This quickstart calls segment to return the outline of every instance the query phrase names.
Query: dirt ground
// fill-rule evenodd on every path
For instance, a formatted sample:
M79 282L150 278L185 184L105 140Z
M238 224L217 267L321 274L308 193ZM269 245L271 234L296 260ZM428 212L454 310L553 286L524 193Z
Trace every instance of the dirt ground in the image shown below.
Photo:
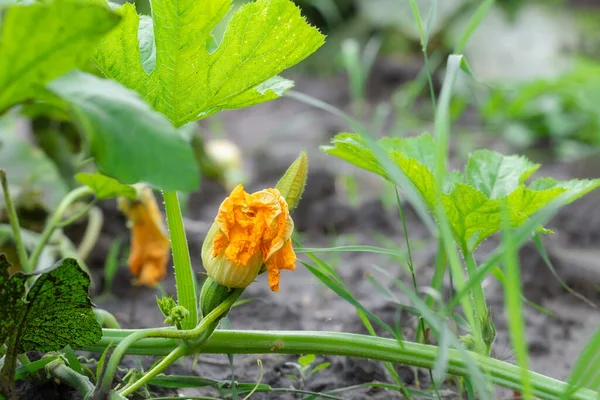
M397 211L382 207L377 194L383 185L379 180L320 152L319 146L326 144L335 133L348 129L339 119L291 99L282 99L248 109L222 113L222 129L246 152L246 170L251 178L247 189L251 191L273 186L281 174L302 148L308 152L311 164L306 192L294 218L304 246L331 246L336 235L357 244L406 247ZM600 312L564 290L544 265L533 246L528 246L521 252L525 296L555 314L551 317L526 306L525 313L533 370L561 379L566 378L577 355L600 324ZM244 298L255 299L230 312L231 327L239 329L320 330L366 333L354 309L323 285L299 263L296 272L283 272L280 293L271 293L263 275L245 291ZM599 305L600 269L597 262L600 251L600 215L593 209L600 199L600 193L595 193L564 210L551 224L558 233L546 241L557 271L567 283ZM278 387L321 391L373 381L392 382L383 366L378 362L337 357L318 357L319 361L330 361L333 366L315 374L304 385L285 376L295 372L286 362L295 361L297 356L271 355L234 357L234 368L236 380L254 383L259 375L256 359L262 359L265 372L263 383ZM399 278L408 281L408 277L396 260L368 253L322 255L325 260L332 263L358 299L370 310L388 322L393 322L397 309L382 298L364 278L374 264L383 267ZM155 303L156 290L132 288L127 268L124 264L118 274L113 290L116 297L96 304L115 314L124 327L153 327L161 324L163 319ZM201 190L191 196L187 218L191 221L188 228L193 263L200 278L203 272L200 255L203 237L227 192L214 183L204 182ZM419 285L426 286L433 271L435 242L406 205L408 226ZM90 262L97 282L101 282L101 270L108 246L115 237L128 238L123 217L115 210L112 201L102 205L106 212L106 227ZM340 77L320 80L303 78L297 79L297 90L343 108L348 104L345 79ZM498 335L494 350L495 357L509 361L513 360L508 339L501 286L491 278L486 281L487 299L493 309ZM180 374L195 374L219 380L231 379L231 369L224 355L207 355L201 357L194 371L189 361L173 366L170 371ZM359 180L360 204L356 207L350 206L347 197L335 177L340 172L355 175ZM346 399L400 399L400 394L388 391L363 389L340 394ZM550 164L544 171L558 178L588 175L594 170ZM397 369L406 384L412 387L417 379L426 384L428 376L425 372L398 365ZM300 397L289 394L255 394L254 399L291 399ZM200 396L216 396L211 389L189 389L180 394ZM386 98L386 86L383 78L372 91L378 94L371 100ZM403 318L405 333L409 339L413 334L414 318ZM163 286L174 295L173 274L171 270ZM495 241L488 240L478 253L480 257L493 248ZM129 356L125 365L134 366L135 360ZM454 398L450 387L445 393L448 398ZM151 359L140 357L146 366Z

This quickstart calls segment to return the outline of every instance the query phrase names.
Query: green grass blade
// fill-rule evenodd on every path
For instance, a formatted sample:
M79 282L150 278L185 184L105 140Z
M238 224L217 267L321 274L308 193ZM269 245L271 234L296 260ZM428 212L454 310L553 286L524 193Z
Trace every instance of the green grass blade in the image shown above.
M596 304L595 304L581 294L569 287L566 282L560 278L549 257L544 245L541 237L539 233L536 233L533 238L533 241L537 249L540 256L554 277L561 286L565 290L581 300L590 306L590 307L597 308Z
M580 388L588 388L594 390L600 389L600 384L598 384L598 379L596 375L600 370L600 329L598 329L580 354L571 372L568 384L568 388L563 394L561 398L564 400L570 399Z
M435 117L436 160L434 173L438 187L438 198L436 211L439 227L439 237L446 255L454 282L459 292L465 284L465 277L463 268L454 240L449 221L441 201L442 187L447 164L450 129L450 105L454 86L460 70L463 57L459 55L451 55L448 59L446 75L443 84ZM468 298L464 297L459 299L464 314L473 331L473 335L481 348L482 346L479 325L472 302Z
M517 363L522 369L522 377L523 388L522 395L525 400L533 400L532 391L532 385L529 370L529 361L524 318L522 311L522 285L520 275L520 268L518 258L518 253L507 217L509 212L505 211L505 227L503 233L503 241L505 249L504 254L505 279L507 283L504 285L505 303L509 332Z
M54 357L46 357L41 359L22 366L17 368L15 372L15 380L19 380L24 378L35 372L42 370L43 368L51 362L59 358L58 355Z
M306 263L302 262L302 263L311 273L343 299L352 305L358 310L362 312L366 315L378 325L400 341L402 340L395 331L385 323L377 316L366 309L351 293L344 284L328 275L322 271Z
M442 320L435 312L428 308L424 301L419 298L406 284L392 276L389 272L384 269L374 265L371 267L379 272L388 280L401 290L411 301L421 314L436 336L440 339L440 333L444 328L446 321ZM492 399L494 397L486 380L484 375L475 362L468 354L457 337L449 331L448 340L448 344L459 351L466 361L470 376L478 392L484 399ZM394 295L391 300L398 304L401 304ZM371 276L368 278L371 283L376 282L375 278ZM377 283L376 287L385 287Z
M405 263L404 267L408 264L405 253L397 250L383 248L375 246L363 245L347 245L343 246L339 246L323 248L296 248L295 251L297 254L314 253L312 254L325 253L332 253L360 252L364 252L387 255L399 258Z
M462 34L454 51L456 53L463 53L467 43L470 37L480 24L486 15L491 6L494 4L495 0L483 0L467 24L467 26Z

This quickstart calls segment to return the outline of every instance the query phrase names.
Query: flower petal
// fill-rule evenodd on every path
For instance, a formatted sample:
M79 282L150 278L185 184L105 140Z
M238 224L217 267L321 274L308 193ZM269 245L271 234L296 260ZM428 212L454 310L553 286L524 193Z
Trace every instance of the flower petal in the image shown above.
M288 239L276 253L266 261L266 265L268 272L269 285L272 291L276 292L279 291L280 270L295 270L296 257L292 245L291 240Z
M141 190L138 202L127 199L120 199L119 206L133 224L132 230L131 249L128 262L131 273L136 277L136 283L141 285L154 286L165 277L169 256L170 242L166 234L166 230L162 221L162 217L154 196L150 188L146 187Z

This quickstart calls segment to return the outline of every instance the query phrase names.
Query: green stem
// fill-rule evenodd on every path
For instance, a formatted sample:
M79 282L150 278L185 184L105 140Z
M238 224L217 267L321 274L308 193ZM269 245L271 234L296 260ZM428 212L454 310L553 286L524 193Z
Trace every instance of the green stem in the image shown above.
M244 290L245 289L234 289L226 300L217 307L206 316L200 322L194 329L188 330L176 330L172 328L166 328L139 330L133 331L134 333L120 340L107 363L103 377L98 389L102 393L109 393L118 366L122 358L127 352L128 348L141 339L154 338L165 338L183 340L188 340L197 339L202 336L205 330L221 317L226 314Z
M64 214L73 203L82 197L93 194L93 192L88 186L83 186L75 189L68 193L63 199L54 213L49 220L40 236L40 238L33 251L30 258L29 263L32 269L35 269L36 265L43 250L56 228L60 226Z
M488 315L488 310L483 289L482 280L473 286L471 293L474 305L475 317L475 324L477 324L477 331L482 337L483 342L485 345L485 354L489 355L494 338L485 338L486 334L484 332L485 328L485 324L493 323L490 318L492 317ZM477 275L477 265L472 253L467 253L465 256L466 267L469 279L471 279Z
M193 346L188 349L189 354L202 353L225 354L316 354L355 357L385 361L429 369L433 368L439 352L439 347L406 341L399 345L398 340L349 333L308 331L232 331L221 330L215 332L206 342L199 346ZM522 369L517 366L470 351L469 356L485 372L491 383L517 391L522 391ZM530 376L534 395L542 399L553 400L560 400L562 393L569 387L566 383L532 372ZM148 339L130 348L130 354L149 355L166 355L179 345L176 341L163 339ZM104 330L104 336L97 344L84 348L89 351L101 352L111 343L122 342L135 333L130 330ZM447 354L448 358L448 373L457 376L469 376L468 363L458 350L449 349ZM573 400L597 400L600 394L589 389L580 389L569 398Z
M164 201L166 212L172 249L176 283L178 304L186 308L190 314L183 322L182 327L186 330L192 329L198 324L198 318L196 284L194 273L191 263L187 240L184 228L179 201L176 192L163 192Z
M119 392L120 395L125 397L133 393L137 390L143 386L153 378L163 371L169 366L175 362L181 357L187 354L187 347L185 344L181 344L177 347L168 355L157 364L149 371L145 374L138 380L131 385L130 385Z
M435 267L433 276L431 282L431 287L443 297L443 287L444 277L446 272L447 266L447 258L445 250L444 252L443 241L440 239L438 239L437 251L435 259ZM428 295L425 301L428 308L433 309L435 304L435 297L431 295Z
M111 329L120 329L120 325L114 315L104 309L94 308L93 311L95 315L97 320L101 326Z
M484 318L487 313L487 308L483 288L481 280L478 284L474 285L472 289L472 293L476 315L479 319ZM472 279L477 273L477 267L476 262L472 253L465 254L466 267L469 279Z
M46 368L47 370L52 376L74 388L80 394L82 398L87 398L88 395L93 392L94 386L89 378L76 372L64 364L63 360L59 359L50 363Z
M101 232L104 220L103 212L97 207L93 207L89 209L87 226L82 240L77 249L77 253L82 260L85 260L93 249L97 242Z
M2 188L4 193L4 197L9 220L13 233L18 256L22 271L27 273L32 272L33 264L29 263L23 240L22 240L18 217L16 210L10 196L8 184L6 176L6 171L0 169L0 177Z

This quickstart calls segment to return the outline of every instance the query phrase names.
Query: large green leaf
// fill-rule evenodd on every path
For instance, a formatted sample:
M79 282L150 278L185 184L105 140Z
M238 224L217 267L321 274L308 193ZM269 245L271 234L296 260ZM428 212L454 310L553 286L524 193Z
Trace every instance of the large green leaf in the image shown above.
M49 269L36 274L24 274L18 273L9 278L8 272L9 264L4 255L0 255L0 327L0 344L7 344L7 359L0 375L3 385L10 384L14 376L14 358L18 354L33 350L46 352L58 350L65 346L79 347L93 344L101 338L102 331L94 315L88 293L90 280L87 274L82 270L74 259L64 259ZM32 278L37 279L26 293L25 282Z
M441 201L450 223L454 238L464 253L472 252L483 240L500 230L503 225L503 219L506 214L512 227L518 226L559 196L567 194L567 202L572 202L600 185L600 180L575 180L564 182L559 182L551 178L538 179L528 186L523 183L540 167L525 158L517 156L507 156L487 150L480 150L471 154L467 164L465 176L455 171L446 173L442 187ZM435 144L431 135L425 134L415 138L384 138L376 142L400 168L419 192L430 211L436 208L438 185L432 172L435 161ZM332 140L332 145L323 148L326 153L336 156L364 169L389 179L388 173L365 139L357 134L341 133Z
M211 33L215 27L228 13L231 7L232 0L178 0L151 0L153 18L139 17L133 5L127 4L117 9L124 22L109 35L97 50L94 59L99 68L109 77L136 91L158 111L164 114L177 126L205 117L220 110L243 107L273 99L292 86L289 81L272 78L285 69L299 62L322 45L324 38L317 30L306 23L299 10L290 0L258 0L240 7L230 20L221 43L217 43Z
M76 70L55 80L48 85L50 90L71 104L89 140L91 154L94 158L100 172L116 179L121 183L128 184L147 182L165 190L193 191L199 186L199 172L191 146L163 115L155 111L134 92L114 81L102 79Z
M6 171L11 194L17 206L24 206L28 208L41 207L49 211L54 210L58 205L68 190L66 183L62 180L56 165L36 146L27 138L25 126L22 121L13 113L9 113L0 118L0 167ZM0 208L4 208L4 198L0 195Z
M37 2L29 5L17 4L9 6L3 10L0 23L0 113L13 105L33 97L43 88L44 84L65 73L86 63L93 53L94 48L101 38L118 24L120 18L105 5L75 0L55 0L44 2Z
M493 199L503 197L512 192L522 183L530 177L540 166L531 162L524 157L516 156L506 156L496 152L484 149L476 151L470 155L466 169L466 179L468 184L484 193L488 197Z

